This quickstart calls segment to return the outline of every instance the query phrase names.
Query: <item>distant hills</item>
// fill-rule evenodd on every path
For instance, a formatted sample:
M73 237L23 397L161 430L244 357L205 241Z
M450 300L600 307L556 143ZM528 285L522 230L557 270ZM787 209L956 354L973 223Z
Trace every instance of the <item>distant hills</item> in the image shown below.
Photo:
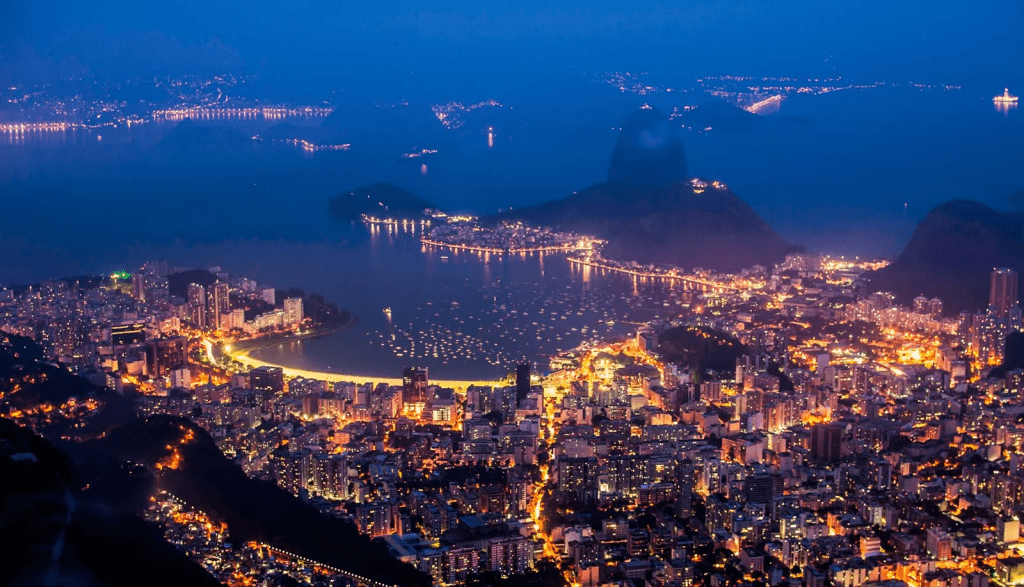
M384 183L378 183L361 187L335 197L329 201L328 208L332 217L344 221L359 220L363 214L380 218L386 218L416 220L426 218L423 210L436 207L431 203L395 185Z
M783 259L786 254L799 249L780 237L742 200L723 185L689 180L679 127L671 122L658 109L644 108L632 113L623 126L609 165L608 180L562 199L526 208L511 210L493 217L491 221L518 220L537 225L590 234L609 241L604 252L606 257L643 263L670 264L687 268L700 267L723 271L734 271L757 264L769 265Z
M168 275L168 287L170 295L186 299L188 295L188 289L191 284L195 284L207 287L215 283L218 279L216 275L205 269L192 269Z
M427 104L382 104L363 99L350 99L345 101L316 126L301 126L290 123L277 124L260 133L261 138L272 141L277 140L303 139L317 144L349 144L363 152L397 155L404 151L419 148L442 148L448 139L444 128Z
M766 119L722 100L713 100L701 104L683 113L680 120L691 127L698 129L710 128L714 130L721 130L733 132L750 132Z
M977 201L955 200L938 205L921 221L904 250L892 264L865 277L872 291L891 291L902 303L908 303L916 296L938 297L943 300L945 313L985 309L988 303L989 275L993 267L1009 267L1021 272L1024 268L1024 212L999 212Z

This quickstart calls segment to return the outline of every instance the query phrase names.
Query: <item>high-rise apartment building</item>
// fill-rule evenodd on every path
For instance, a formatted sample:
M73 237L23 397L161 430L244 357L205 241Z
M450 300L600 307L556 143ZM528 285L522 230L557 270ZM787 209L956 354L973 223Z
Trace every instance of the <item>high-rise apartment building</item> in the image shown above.
M817 424L811 428L811 455L814 460L825 463L833 463L839 461L841 457L841 443L844 430L844 426L837 424Z
M516 365L516 396L518 401L520 402L526 398L530 391L530 387L531 367L529 362L523 362Z
M151 340L147 342L146 355L147 369L151 377L160 377L169 376L173 371L188 367L187 339L181 336Z
M488 546L488 552L491 571L498 573L503 576L518 575L524 574L532 564L532 550L529 540L522 536L510 536L512 537L492 539Z
M1016 271L1006 268L997 268L992 271L990 282L990 296L989 303L998 317L1007 317L1010 309L1018 304L1018 294L1019 276Z
M207 322L206 299L206 289L202 285L196 284L189 284L188 289L187 304L189 315L189 320L192 322L193 326L201 329L206 327Z
M206 326L211 329L215 329L220 328L222 316L230 314L229 287L227 283L217 282L208 287L206 291Z
M285 327L292 327L297 326L303 321L303 302L302 298L286 298L283 305L284 313L284 321Z
M427 387L429 386L428 369L424 367L408 367L403 370L403 401L407 404L424 403L427 398Z

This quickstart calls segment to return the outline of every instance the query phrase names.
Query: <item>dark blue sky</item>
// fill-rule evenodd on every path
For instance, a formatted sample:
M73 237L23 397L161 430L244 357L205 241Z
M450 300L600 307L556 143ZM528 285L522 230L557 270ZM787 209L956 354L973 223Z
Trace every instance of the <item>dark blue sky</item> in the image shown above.
M1024 55L1021 38L1024 4L1018 0L969 2L820 0L671 2L651 0L583 2L564 0L557 1L370 2L293 0L181 0L158 2L95 0L1 0L0 9L0 76L40 78L84 72L121 76L189 70L243 69L311 88L368 83L383 84L410 71L442 83L458 84L476 77L497 82L532 78L567 68L643 70L683 77L722 73L824 75L831 71L860 78L989 84L1017 74Z

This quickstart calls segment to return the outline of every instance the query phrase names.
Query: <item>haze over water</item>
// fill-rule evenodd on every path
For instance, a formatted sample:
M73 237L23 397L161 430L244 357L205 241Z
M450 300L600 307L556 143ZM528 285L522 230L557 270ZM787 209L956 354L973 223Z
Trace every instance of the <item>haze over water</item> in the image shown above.
M494 377L522 356L536 360L594 335L570 331L600 319L619 321L598 334L627 333L626 321L653 318L639 307L665 309L650 291L631 298L632 284L617 278L591 280L609 301L556 321L557 329L525 337L513 324L481 330L513 307L533 307L568 293L579 298L586 288L561 257L546 257L542 275L538 259L483 259L422 249L414 235L370 236L366 227L333 222L325 211L330 196L378 180L396 183L448 210L466 210L480 214L557 198L602 180L617 130L584 119L510 126L496 131L492 147L483 133L452 134L433 156L408 160L399 156L416 148L436 148L399 135L367 149L356 143L350 151L306 153L294 146L253 141L225 148L201 145L181 152L159 142L175 125L162 123L107 130L76 132L64 141L45 134L33 145L0 145L5 162L0 196L11 213L0 220L0 242L5 254L0 283L11 284L134 267L151 258L169 258L176 266L213 266L278 287L293 286L321 294L361 317L360 326L347 332L261 352L258 357L299 367L392 376L405 364L424 364L443 377ZM917 222L933 205L954 198L975 198L998 208L1019 207L1024 171L1017 163L1024 154L1024 119L1019 111L999 112L979 89L919 91L898 87L792 98L750 131L686 132L686 149L692 175L724 181L785 238L815 251L864 256L892 256L900 251ZM626 96L598 85L587 92L587 110L614 120L645 101L657 105L665 96ZM200 125L236 129L251 137L279 121L202 121ZM466 320L462 333L438 333L430 324ZM426 341L446 340L435 361ZM319 125L319 118L288 121L299 126ZM389 326L382 309L392 307L393 323ZM414 338L419 346L414 356L408 346ZM518 325L534 329L532 318ZM424 130L410 127L410 138Z

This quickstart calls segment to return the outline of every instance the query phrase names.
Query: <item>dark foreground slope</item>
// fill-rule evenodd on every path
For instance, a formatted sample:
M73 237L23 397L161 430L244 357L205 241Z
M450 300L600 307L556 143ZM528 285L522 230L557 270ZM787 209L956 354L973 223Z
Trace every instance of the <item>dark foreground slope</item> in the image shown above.
M223 455L207 432L188 419L168 416L136 418L131 400L111 391L99 389L62 368L44 363L38 345L26 338L0 333L0 393L16 407L27 408L43 403L62 404L70 397L94 397L102 407L99 413L88 417L91 425L81 428L78 421L57 419L39 428L69 456L0 417L0 550L13 553L28 566L0 565L0 585L19 584L5 579L22 572L37 573L36 547L51 539L67 513L65 488L77 503L68 533L67 568L88 570L82 577L100 577L98 582L81 581L81 585L195 585L216 584L208 574L190 563L139 517L156 489L165 489L227 527L234 542L260 541L387 584L429 586L429 577L389 556L386 548L361 535L352 523L321 514L316 508L269 482L251 478L236 464ZM25 452L36 456L10 458ZM77 442L56 439L90 438Z
M270 482L248 477L240 467L226 458L205 431L187 419L168 416L154 416L144 420L134 420L108 433L105 438L89 443L88 450L95 454L104 454L154 467L169 456L168 446L177 447L181 457L177 468L164 467L156 469L156 484L220 522L226 523L233 540L263 542L354 573L386 583L400 585L429 585L429 578L407 564L401 563L390 557L386 548L361 535L353 524L321 514L317 509ZM192 441L181 442L188 435Z
M137 516L120 511L120 504L108 502L94 492L80 490L70 460L47 441L5 419L0 418L0 529L0 542L5 562L0 568L0 585L35 585L126 586L147 585L173 587L188 585L213 587L220 584L202 568L164 540L159 529L147 524ZM51 560L52 553L58 553L56 560Z
M921 294L942 299L946 313L980 310L988 306L989 274L994 267L1009 267L1021 273L1024 268L1024 214L1017 212L999 212L977 201L959 200L944 203L933 209L920 223L905 249L892 264L866 277L872 291L892 291L900 302L906 303Z
M686 161L678 128L656 109L641 109L630 116L624 124L610 161L607 181L557 201L505 212L490 219L494 221L517 220L537 225L593 235L609 241L603 253L610 258L643 263L670 264L687 268L700 267L723 271L734 271L757 264L768 265L779 261L797 248L777 235L750 207L725 186L692 182L688 179Z

